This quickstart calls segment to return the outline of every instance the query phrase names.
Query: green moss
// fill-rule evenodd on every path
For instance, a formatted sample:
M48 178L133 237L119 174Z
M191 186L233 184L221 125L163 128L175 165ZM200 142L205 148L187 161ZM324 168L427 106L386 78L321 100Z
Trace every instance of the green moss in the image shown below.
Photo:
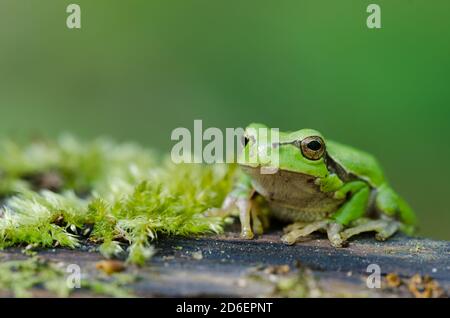
M205 216L204 211L211 207L219 205L230 188L234 169L224 165L209 166L189 164L176 165L167 160L158 160L153 152L133 144L116 144L108 140L98 140L88 143L82 143L71 137L65 137L55 142L37 141L27 145L20 145L11 141L0 142L0 197L6 198L0 213L0 248L16 246L51 247L58 246L74 248L87 241L99 244L99 252L108 257L128 252L128 261L141 265L154 253L150 242L162 235L179 235L186 236L221 232L224 220L217 217ZM54 192L38 187L47 186L52 181L51 187ZM44 180L51 172L52 180ZM60 179L55 182L55 175Z
M277 297L290 298L315 298L320 297L324 294L322 292L318 287L317 282L311 270L307 268L299 268L297 272L286 276L277 277L275 288L273 296Z
M33 257L26 260L22 260L8 261L0 263L0 291L6 291L16 297L32 297L32 290L44 289L53 294L59 297L67 297L77 290L68 284L68 275L65 270L64 264L51 262L37 257ZM129 274L116 274L114 277L104 278L91 277L87 278L82 278L80 282L80 288L85 291L89 291L96 294L115 297L129 297L133 296L128 290L126 286L136 281L137 277Z

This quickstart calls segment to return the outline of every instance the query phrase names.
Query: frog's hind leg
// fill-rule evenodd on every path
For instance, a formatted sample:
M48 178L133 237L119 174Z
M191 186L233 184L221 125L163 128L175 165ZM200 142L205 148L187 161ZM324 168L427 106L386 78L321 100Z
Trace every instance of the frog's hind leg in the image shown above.
M282 241L287 244L290 245L294 244L300 237L303 237L317 231L322 231L327 233L328 238L332 245L336 247L340 247L344 244L344 240L341 237L341 233L344 226L329 219L311 223L297 222L290 225L285 228L284 231L286 234L282 237Z
M297 230L303 228L309 224L311 223L309 222L304 222L298 221L284 227L283 230L284 233L288 233L294 230Z
M383 241L387 239L391 236L396 232L397 232L401 225L401 223L395 220L388 218L383 219L373 220L366 219L360 220L360 224L349 228L341 232L341 237L344 241L355 235L365 232L377 232L376 239Z
M222 206L219 208L211 208L207 210L204 214L206 216L215 217L219 217L224 218L233 215L235 211L237 198L232 195L228 195L223 202Z
M384 215L399 219L401 221L400 228L402 231L409 235L411 235L415 232L416 228L417 222L415 215L412 209L399 195L395 193L393 189L386 184L379 187L376 198L375 205L376 209Z
M299 238L307 236L312 233L321 230L327 230L328 225L330 220L320 220L322 221L313 222L303 226L305 224L300 222L292 224L290 229L288 229L287 234L283 235L281 239L283 243L290 245L294 244Z

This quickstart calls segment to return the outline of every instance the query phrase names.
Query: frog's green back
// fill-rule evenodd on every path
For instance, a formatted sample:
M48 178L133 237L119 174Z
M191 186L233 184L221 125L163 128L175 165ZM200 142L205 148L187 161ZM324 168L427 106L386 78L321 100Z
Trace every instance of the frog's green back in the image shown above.
M328 155L337 163L344 168L346 172L353 174L366 181L373 187L377 187L386 182L385 181L384 174L377 160L370 154L352 147L332 141L328 140L326 141Z

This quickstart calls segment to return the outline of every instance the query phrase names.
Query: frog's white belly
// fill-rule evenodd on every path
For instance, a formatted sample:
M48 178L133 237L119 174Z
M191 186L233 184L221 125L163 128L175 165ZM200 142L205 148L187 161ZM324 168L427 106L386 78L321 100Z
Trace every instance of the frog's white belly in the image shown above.
M344 200L338 200L334 198L334 192L326 193L321 192L319 187L315 183L315 178L308 175L293 172L280 170L274 174L260 174L258 168L242 167L244 171L252 177L252 184L256 191L266 199L271 210L272 215L284 221L295 221L310 222L322 219L332 214L337 210Z

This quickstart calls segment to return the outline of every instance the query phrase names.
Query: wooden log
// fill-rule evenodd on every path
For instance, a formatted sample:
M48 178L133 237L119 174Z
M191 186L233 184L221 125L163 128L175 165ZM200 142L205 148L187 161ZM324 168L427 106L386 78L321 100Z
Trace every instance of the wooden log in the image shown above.
M232 297L393 297L448 296L450 288L450 242L432 240L424 238L413 238L397 235L385 242L379 242L369 235L359 237L351 241L347 248L333 248L323 236L318 235L292 246L284 245L280 240L281 232L275 231L253 240L241 240L236 232L230 232L225 235L196 238L160 238L155 244L158 253L141 269L130 265L126 271L137 272L141 279L132 286L134 293L141 297L200 297L209 296ZM102 259L101 255L85 250L54 249L40 251L39 255L52 260L69 264L78 264L84 273L92 276L99 275L95 264ZM366 281L373 272L367 271L370 264L375 268L379 268L381 276L380 288L369 288ZM15 259L25 257L16 249L0 252L0 260ZM80 291L74 296L90 296ZM46 294L42 291L37 291L39 295Z

